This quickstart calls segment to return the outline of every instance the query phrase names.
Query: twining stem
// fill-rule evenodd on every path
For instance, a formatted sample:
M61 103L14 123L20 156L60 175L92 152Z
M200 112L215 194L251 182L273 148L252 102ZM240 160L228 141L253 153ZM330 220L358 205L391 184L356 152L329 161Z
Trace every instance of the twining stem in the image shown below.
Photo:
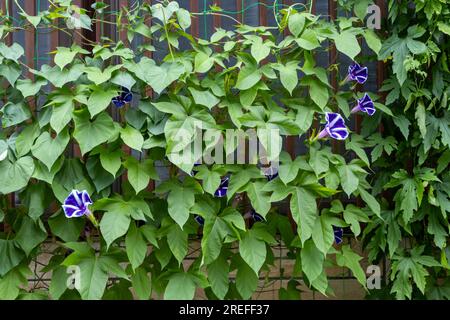
M215 12L201 12L197 13L190 13L193 15L213 15L225 17L229 18L236 22L239 26L241 23L241 22L233 17L226 14L223 14Z
M167 40L169 51L172 59L174 62L174 56L171 45L170 43L168 30L167 25L167 20L165 16L164 10L162 10L164 21L164 28Z
M97 229L98 229L99 225L98 221L96 219L93 213L89 211L86 215L88 218Z

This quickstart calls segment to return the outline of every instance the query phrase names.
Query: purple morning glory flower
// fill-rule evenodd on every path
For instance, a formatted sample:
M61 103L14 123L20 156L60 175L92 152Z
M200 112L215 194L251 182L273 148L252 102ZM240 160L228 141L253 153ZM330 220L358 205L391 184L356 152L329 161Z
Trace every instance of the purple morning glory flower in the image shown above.
M253 209L251 211L251 216L255 221L260 222L264 221L264 218Z
M340 140L344 140L348 137L349 133L344 120L340 114L336 113L330 113L326 112L326 122L325 129L322 130L317 137L317 139L325 138L325 137L329 136L334 139Z
M204 218L202 216L198 215L194 215L194 220L201 226L203 226L205 222Z
M343 228L339 227L337 227L333 226L333 230L334 234L335 243L339 245L340 244L343 242Z
M365 93L365 94L362 98L357 100L357 106L356 106L352 109L351 113L355 113L360 111L366 113L370 116L372 116L376 111L373 101L367 93Z
M368 69L369 68L360 66L357 62L353 62L353 64L349 66L348 71L347 80L349 79L353 81L357 81L358 83L363 84L367 81L368 77Z
M92 200L91 200L89 195L86 190L81 192L77 190L73 190L65 200L62 206L64 211L67 218L79 217L90 214L88 207L89 205L93 204Z
M80 217L86 215L97 228L98 224L94 216L91 212L88 207L93 204L93 203L87 191L85 190L81 191L73 190L65 200L62 206L66 217L69 218Z
M252 208L251 211L247 212L244 216L244 219L252 218L253 220L257 222L261 222L265 220L265 219Z
M126 87L122 87L122 90L120 95L112 99L112 103L118 108L119 108L123 107L126 103L130 103L132 101L133 95L131 91L127 88Z
M214 196L217 197L222 197L226 196L228 187L229 179L229 177L225 177L221 179L221 182L218 189L215 191Z

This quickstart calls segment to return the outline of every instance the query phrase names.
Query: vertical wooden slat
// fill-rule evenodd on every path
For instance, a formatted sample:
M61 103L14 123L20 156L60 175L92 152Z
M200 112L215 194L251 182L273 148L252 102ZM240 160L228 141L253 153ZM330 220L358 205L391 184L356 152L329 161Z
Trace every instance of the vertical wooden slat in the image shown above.
M36 54L35 49L35 40L36 32L34 28L31 28L25 32L25 57L27 66L31 68L35 68L35 61L34 59ZM32 1L24 1L24 9L27 14L32 16L36 15L36 4L34 0ZM27 70L27 77L34 80L34 74Z
M191 34L195 37L199 37L199 22L200 16L194 16L192 21L191 28ZM199 10L198 0L190 0L190 11L198 14Z
M259 13L259 25L263 26L267 26L268 25L267 16L267 9L265 5L267 4L267 0L260 0L260 3L258 7Z
M244 24L243 17L243 12L242 14L243 6L243 0L236 0L236 6L237 10L236 11L238 12L237 16L237 20L241 22L241 24Z
M78 32L74 32L74 39L71 40L73 41L81 46L82 44L82 38L80 33ZM82 6L82 0L74 0L73 3L75 5L81 8Z

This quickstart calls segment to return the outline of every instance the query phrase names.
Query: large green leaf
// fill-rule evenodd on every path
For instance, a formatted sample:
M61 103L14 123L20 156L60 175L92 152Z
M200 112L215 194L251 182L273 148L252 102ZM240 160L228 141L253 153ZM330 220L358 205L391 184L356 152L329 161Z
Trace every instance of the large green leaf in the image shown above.
M64 151L69 143L70 138L68 130L63 130L53 139L48 132L43 132L37 139L31 149L33 156L40 160L50 171L54 164Z
M99 114L91 123L89 113L86 109L81 110L74 112L75 129L73 135L80 145L81 152L83 155L102 143L106 142L115 135L117 131L113 121L110 116L105 113Z
M352 167L352 166L343 164L338 167L338 171L341 182L342 187L345 193L349 196L356 190L357 190L359 184L359 180L355 173L353 172Z
M341 52L348 56L350 59L354 60L354 59L361 51L361 49L355 35L349 30L345 30L335 37L335 39L336 49Z
M196 285L195 284L193 276L187 273L174 273L170 278L164 293L164 300L191 300L194 298Z
M188 234L181 229L179 225L175 224L171 226L169 231L167 235L167 241L170 249L179 263L181 264L185 257L188 251Z
M295 89L298 83L298 73L297 75L298 69L298 61L289 61L286 65L282 65L280 64L277 68L280 73L280 79L282 84L287 91L292 95L293 90Z
M125 243L127 255L132 266L133 270L136 270L143 262L146 256L147 250L147 244L142 233L140 229L136 227L136 223L132 222L129 229L125 239Z
M0 255L2 258L2 262L0 265L0 276L2 277L21 262L24 257L24 253L19 247L15 240L8 240L0 239Z
M252 182L247 185L246 191L249 198L253 207L258 213L264 217L269 211L271 206L270 199L270 194L264 191L263 192L264 183L260 181L255 181L257 182Z
M100 158L101 164L103 168L114 176L115 176L117 172L120 168L122 164L121 157L121 152L120 150L116 150L111 152L104 150L102 150L100 154Z
M196 104L201 105L208 107L208 109L211 109L221 101L213 94L208 90L204 91L199 90L192 88L188 88L192 95Z
M27 285L28 281L28 278L32 273L28 266L20 265L7 273L5 276L0 279L0 300L13 300L17 298L22 287Z
M332 224L332 221L328 215L323 214L317 218L315 222L312 234L312 238L315 245L325 256L331 247L334 241L334 236Z
M317 206L315 197L307 190L301 187L296 187L293 192L291 198L290 203L290 207L292 214L293 219L294 219L298 226L298 229L302 243L311 237L315 222L317 218Z
M249 230L241 240L239 243L239 250L240 254L243 259L253 270L257 275L259 272L266 259L266 251L265 242L257 238L255 234L250 230Z
M41 87L47 84L46 80L39 78L41 79L37 79L34 83L31 79L20 79L18 80L16 85L17 89L21 92L24 98L31 96L35 96L39 91Z
M107 211L103 216L100 222L100 228L102 235L105 240L108 247L110 246L113 241L122 236L126 233L129 227L131 219L130 219L129 215L123 212Z
M129 147L138 151L141 151L144 141L144 139L142 135L139 131L132 127L128 125L124 128L122 128L120 132L121 138Z
M168 203L168 210L170 215L182 229L188 219L189 213L190 208L194 205L195 201L195 194L193 189L184 187L179 185L173 184L173 188L170 193L167 199Z
M133 288L140 300L148 300L151 294L151 280L148 275L146 270L142 267L138 267L135 271L131 278Z
M208 265L207 268L208 279L211 285L211 288L214 293L219 299L223 299L227 293L229 288L229 267L228 263L225 258L221 256L213 262Z
M11 86L14 86L15 83L20 76L21 72L21 68L17 64L11 63L6 63L4 62L0 64L0 76L1 76L7 79Z
M243 299L249 299L257 288L259 278L255 273L253 269L244 262L239 265L236 275L236 287L239 293Z
M301 259L302 271L307 277L310 282L314 281L321 274L323 269L324 255L315 245L312 240L307 240L304 244L301 250Z
M70 69L66 69L62 70L57 66L51 67L47 65L43 65L40 71L35 71L35 73L45 78L51 82L54 86L58 88L62 88L66 84L70 82L76 81L83 73L84 66L81 64L74 64Z
M245 90L249 89L255 85L259 82L262 76L262 73L258 70L256 65L247 65L241 69L238 75L238 76L236 84L236 88L240 90Z
M27 105L23 102L15 104L8 102L3 107L0 111L2 112L2 127L7 128L21 123L31 118L31 113Z
M108 270L104 266L101 261L101 257L92 256L82 260L77 264L80 269L80 287L79 291L82 299L87 300L100 300L102 297L105 290L108 279Z
M342 246L342 252L336 254L336 261L339 266L343 266L347 267L351 270L358 281L362 286L366 287L366 275L359 262L363 258L356 253L347 245Z
M0 193L5 194L11 193L19 190L26 186L34 170L34 163L32 158L28 156L17 159L17 161L13 163L7 160L0 161L0 181L3 181L0 184Z
M26 216L23 219L21 226L17 233L15 237L16 242L23 250L28 257L34 248L44 241L47 237L47 233L41 221L39 220L36 222Z
M107 108L111 104L111 100L119 94L116 89L110 89L106 90L101 87L96 87L92 92L87 102L87 105L92 118Z
M288 24L289 30L295 37L299 36L303 30L305 26L305 15L300 13L293 13L289 18Z
M61 239L65 242L77 241L85 225L85 219L67 219L62 210L57 211L48 221L49 226L52 233L53 234Z
M148 186L151 177L152 178L158 181L158 177L155 169L153 165L153 161L149 159L142 162L140 162L136 159L132 157L128 157L126 161L123 163L124 167L128 169L128 178L130 183L137 194Z
M136 76L151 86L154 91L159 94L173 82L178 79L185 71L184 65L180 62L165 62L160 66L156 65L155 61L145 57L129 71L136 73Z
M270 46L267 42L263 42L263 38L259 37L256 37L253 42L251 46L251 54L256 61L258 64L270 54Z

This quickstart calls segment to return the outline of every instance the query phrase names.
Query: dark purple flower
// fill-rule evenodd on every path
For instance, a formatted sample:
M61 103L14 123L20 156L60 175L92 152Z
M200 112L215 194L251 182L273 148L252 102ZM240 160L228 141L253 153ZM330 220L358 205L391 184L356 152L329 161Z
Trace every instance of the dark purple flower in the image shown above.
M202 216L198 215L194 215L194 220L201 226L203 226L205 222L204 218Z
M217 197L222 197L226 196L228 187L229 179L229 177L225 177L221 179L221 182L218 189L215 191L214 196Z
M357 62L353 62L353 64L349 66L348 71L347 79L349 79L353 81L357 81L358 83L362 84L366 82L368 78L368 69L369 68L360 66Z
M360 111L366 113L370 116L372 116L376 111L373 101L367 93L366 92L362 98L357 100L357 106L356 106L352 109L351 113L355 113Z
M112 103L118 108L119 108L123 107L126 103L130 103L132 101L133 95L131 91L127 88L126 87L122 87L122 90L120 95L112 99Z
M251 211L248 212L243 216L245 220L246 219L252 218L254 221L259 222L265 221L265 219L252 208Z
M317 139L321 139L329 136L334 139L340 140L344 140L348 137L349 133L344 120L340 114L336 113L330 113L326 112L326 122L325 129L322 130L317 137Z
M262 169L268 181L274 180L277 176L278 178L278 168L274 166L271 165L270 167L263 167Z
M264 221L264 218L253 209L251 211L251 216L255 221L260 222Z
M335 243L339 245L340 244L343 242L343 228L339 227L337 227L333 226L334 235Z
M89 195L86 190L81 192L77 190L73 190L65 200L62 206L64 211L67 218L80 217L84 215L89 215L90 213L88 206L94 203L92 201Z

